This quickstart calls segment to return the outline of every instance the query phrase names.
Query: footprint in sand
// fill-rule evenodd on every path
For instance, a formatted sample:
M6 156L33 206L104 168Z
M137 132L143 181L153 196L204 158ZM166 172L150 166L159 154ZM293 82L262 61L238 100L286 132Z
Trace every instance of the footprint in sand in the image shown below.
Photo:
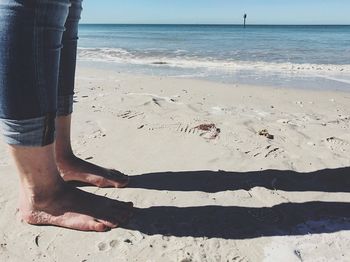
M105 251L110 250L108 249L115 248L117 245L118 247L119 241L117 240L112 240L108 243L104 242L99 242L97 245L98 250L102 252Z
M196 129L187 124L179 124L177 127L176 131L179 132L187 134L198 134L199 136L199 130Z
M172 131L190 135L197 135L205 139L209 140L218 138L220 133L222 131L213 124L205 124L201 125L177 123L178 124L165 124L157 126L149 127L149 130L152 131L164 129L172 130Z
M117 115L117 117L125 119L133 119L133 118L142 116L145 114L142 112L134 112L129 110L127 111L126 111Z
M108 246L105 242L102 242L98 243L97 247L99 251L106 251L108 247Z
M119 243L119 241L117 240L112 240L109 242L109 246L112 248L116 247Z
M284 151L278 147L270 145L266 145L268 146L258 146L249 150L245 151L244 153L249 156L256 158L256 157L265 158L276 158L280 156Z
M325 141L328 147L333 151L339 151L343 152L350 151L350 144L348 141L335 137L330 137L325 140Z
M90 135L89 134L88 139L94 139L99 138L97 139L104 137L106 137L106 132L102 131L104 130L99 129L95 131Z
M214 124L202 124L195 127L193 128L200 132L200 136L206 139L214 139L218 138L220 133L221 133L221 129L216 127L216 125Z
M179 132L187 134L192 134L197 135L205 139L211 140L214 139L218 138L221 131L219 128L217 128L215 124L203 124L195 126L193 125L186 124L182 124L180 123L177 127L176 131Z

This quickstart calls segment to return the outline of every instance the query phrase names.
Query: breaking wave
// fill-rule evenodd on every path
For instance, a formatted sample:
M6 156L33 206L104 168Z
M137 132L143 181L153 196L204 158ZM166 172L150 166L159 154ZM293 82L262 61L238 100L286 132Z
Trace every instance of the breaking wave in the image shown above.
M350 64L343 65L327 64L303 64L256 61L237 61L229 59L216 59L209 57L202 57L188 54L185 50L176 50L167 54L164 50L160 51L154 50L147 50L131 52L121 48L78 48L78 59L84 61L114 62L117 63L139 65L144 65L156 67L172 67L179 68L202 69L221 71L226 73L239 71L248 70L293 74L311 74L315 76L323 76L346 75L350 74Z

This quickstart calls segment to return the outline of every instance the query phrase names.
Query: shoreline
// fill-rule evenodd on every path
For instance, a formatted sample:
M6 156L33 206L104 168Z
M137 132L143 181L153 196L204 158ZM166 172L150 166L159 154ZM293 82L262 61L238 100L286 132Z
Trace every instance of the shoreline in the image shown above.
M265 76L262 71L239 71L229 72L216 75L205 75L203 68L199 70L182 68L170 67L167 69L161 68L166 65L157 66L152 68L152 64L136 65L138 64L127 64L125 65L110 61L86 61L78 60L78 64L81 68L101 70L105 70L111 73L134 74L142 76L147 76L151 75L157 77L165 77L179 79L196 80L229 85L256 86L262 86L272 88L283 88L301 90L328 91L333 91L350 92L350 79L348 79L349 75L335 77L335 76L320 75L314 74L305 75L301 72L288 73L284 74L281 72L266 71Z
M173 75L168 76L166 75L149 74L136 72L126 72L117 69L112 66L110 68L108 65L105 67L87 65L80 61L78 65L77 74L77 78L81 77L87 79L84 75L94 72L98 74L98 75L105 74L110 77L120 77L124 79L136 77L137 79L144 78L148 80L164 80L189 82L193 82L197 85L199 84L203 84L206 86L211 86L211 88L219 87L230 88L244 88L257 89L266 88L266 92L270 92L276 90L282 91L285 90L288 92L297 91L316 94L320 92L321 93L327 93L329 96L333 93L345 95L345 96L350 93L350 84L348 89L323 89L305 88L301 86L298 87L290 86L287 84L283 86L275 85L254 84L236 83L229 83L225 82L193 77L185 77ZM107 62L97 62L97 64L104 64ZM95 79L93 76L91 79Z

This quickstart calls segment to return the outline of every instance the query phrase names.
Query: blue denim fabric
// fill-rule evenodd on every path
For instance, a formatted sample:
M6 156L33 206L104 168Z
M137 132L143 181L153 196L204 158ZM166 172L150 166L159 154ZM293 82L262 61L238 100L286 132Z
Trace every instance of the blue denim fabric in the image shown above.
M53 143L55 126L54 121L56 115L68 115L72 112L78 31L78 24L82 8L80 0L0 0L0 124L3 128L3 134L7 143L25 146L43 146Z
M66 116L72 113L74 89L75 80L76 60L77 53L78 31L78 27L79 21L81 17L82 7L82 0L70 0L71 4L69 11L68 16L65 23L65 31L63 34L62 43L63 47L61 51L60 64L59 70L58 91L58 105L57 116Z
M4 136L6 137L6 143L14 145L39 146L43 146L42 141L53 141L54 137L54 133L50 132L50 128L46 128L47 126L54 127L54 118L45 116L37 118L25 120L8 120L0 122Z

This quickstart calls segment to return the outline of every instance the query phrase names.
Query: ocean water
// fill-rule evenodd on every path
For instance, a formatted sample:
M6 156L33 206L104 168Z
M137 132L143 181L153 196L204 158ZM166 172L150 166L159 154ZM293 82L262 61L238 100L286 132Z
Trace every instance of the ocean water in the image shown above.
M238 25L80 25L80 36L78 52L78 61L92 66L109 67L122 72L148 74L164 76L190 78L201 78L228 83L236 83L311 88L350 90L350 26L248 26L244 28Z

